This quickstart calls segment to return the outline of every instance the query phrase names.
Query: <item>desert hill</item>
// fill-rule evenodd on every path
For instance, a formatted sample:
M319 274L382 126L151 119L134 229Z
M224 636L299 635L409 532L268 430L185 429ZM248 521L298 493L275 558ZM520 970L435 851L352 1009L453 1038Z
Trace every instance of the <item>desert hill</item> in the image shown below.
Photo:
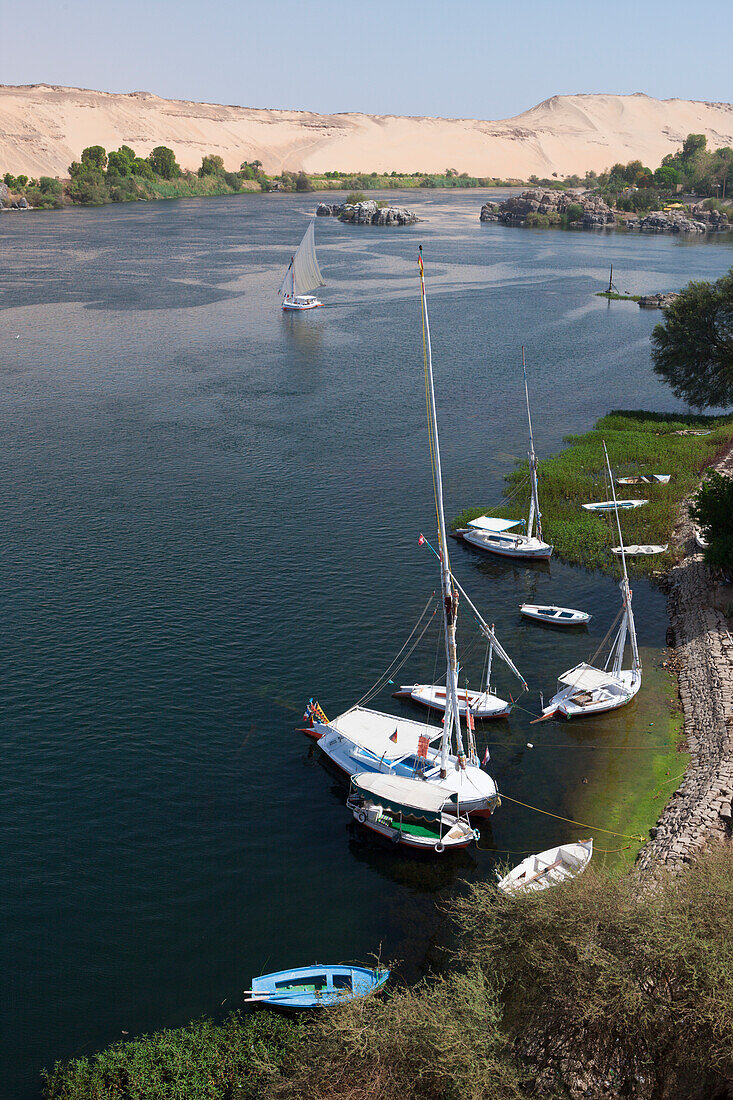
M637 159L655 168L666 153L674 151L689 132L706 133L710 148L733 144L733 104L656 99L643 95L584 94L553 97L513 118L499 121L345 114L322 115L303 111L268 110L163 99L147 92L119 94L43 85L0 86L0 173L65 176L69 165L87 145L100 144L109 150L127 143L143 156L159 143L172 147L182 168L197 168L206 152L221 155L228 169L237 169L242 161L259 159L269 174L290 170L366 172L414 171L443 172L447 166L477 176L520 178L601 171L618 161Z

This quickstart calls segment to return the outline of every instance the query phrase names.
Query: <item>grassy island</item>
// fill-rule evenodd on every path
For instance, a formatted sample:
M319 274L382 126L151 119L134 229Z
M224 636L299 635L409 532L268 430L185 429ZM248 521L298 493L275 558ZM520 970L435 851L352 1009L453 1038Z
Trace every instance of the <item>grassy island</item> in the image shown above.
M619 564L609 550L618 543L614 517L585 512L581 504L611 498L605 475L602 441L606 442L615 477L658 472L672 475L669 484L646 484L617 487L617 495L647 499L648 504L621 514L624 543L671 545L664 555L628 559L629 570L638 574L654 574L669 567L680 555L680 549L670 542L681 502L697 489L702 471L729 448L733 434L733 416L668 415L642 411L615 411L600 419L592 430L582 435L566 437L567 448L539 463L538 477L544 536L555 545L555 555L568 563L615 573ZM453 520L453 529L486 512L504 518L517 518L527 514L530 493L527 461L507 475L505 496L511 496L511 504L499 507L481 506L467 508ZM707 432L703 435L680 433Z

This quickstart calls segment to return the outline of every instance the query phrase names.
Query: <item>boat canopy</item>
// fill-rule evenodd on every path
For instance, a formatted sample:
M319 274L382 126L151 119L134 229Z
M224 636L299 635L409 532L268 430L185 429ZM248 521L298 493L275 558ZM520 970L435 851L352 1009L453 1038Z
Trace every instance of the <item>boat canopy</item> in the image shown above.
M482 516L468 522L468 526L489 532L498 533L509 530L520 525L520 521L515 521Z
M352 777L352 782L358 793L374 798L394 812L403 813L431 820L439 820L443 809L446 805L455 812L457 808L455 795L446 796L445 791L423 780L382 773L358 773Z
M356 705L329 722L330 727L353 743L371 751L381 758L387 750L390 760L416 750L420 736L428 736L430 743L442 737L442 728L429 725L423 722L383 713Z
M615 682L616 678L612 673L597 669L590 665L584 663L577 666L569 671L559 678L559 682L573 688L590 691L604 687L608 687L609 683Z

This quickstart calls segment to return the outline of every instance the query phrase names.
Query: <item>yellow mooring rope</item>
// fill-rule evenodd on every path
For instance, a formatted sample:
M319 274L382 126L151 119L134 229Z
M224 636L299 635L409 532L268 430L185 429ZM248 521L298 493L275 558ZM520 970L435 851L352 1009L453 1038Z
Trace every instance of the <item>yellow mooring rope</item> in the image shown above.
M589 829L594 832L601 832L611 835L643 843L645 838L637 834L624 834L619 832L592 826L575 820L566 818L523 802L519 800L514 799L502 792L501 797L516 804L562 821L585 828Z

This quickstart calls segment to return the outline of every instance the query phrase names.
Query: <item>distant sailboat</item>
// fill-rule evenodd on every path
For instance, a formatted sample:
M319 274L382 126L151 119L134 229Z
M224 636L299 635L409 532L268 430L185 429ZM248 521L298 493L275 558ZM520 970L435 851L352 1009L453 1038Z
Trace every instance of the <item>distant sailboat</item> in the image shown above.
M317 260L314 233L314 220L311 220L298 248L292 257L279 292L283 296L282 309L293 311L304 311L323 306L322 302L311 294L313 290L325 285Z
M529 466L531 494L526 534L516 532L514 528L518 527L520 521L506 520L484 516L469 521L467 527L455 532L467 542L478 548L501 556L517 558L548 560L553 553L553 546L543 541L537 484L537 471L538 463L534 443L526 371L524 346L522 349L523 373L529 432Z

